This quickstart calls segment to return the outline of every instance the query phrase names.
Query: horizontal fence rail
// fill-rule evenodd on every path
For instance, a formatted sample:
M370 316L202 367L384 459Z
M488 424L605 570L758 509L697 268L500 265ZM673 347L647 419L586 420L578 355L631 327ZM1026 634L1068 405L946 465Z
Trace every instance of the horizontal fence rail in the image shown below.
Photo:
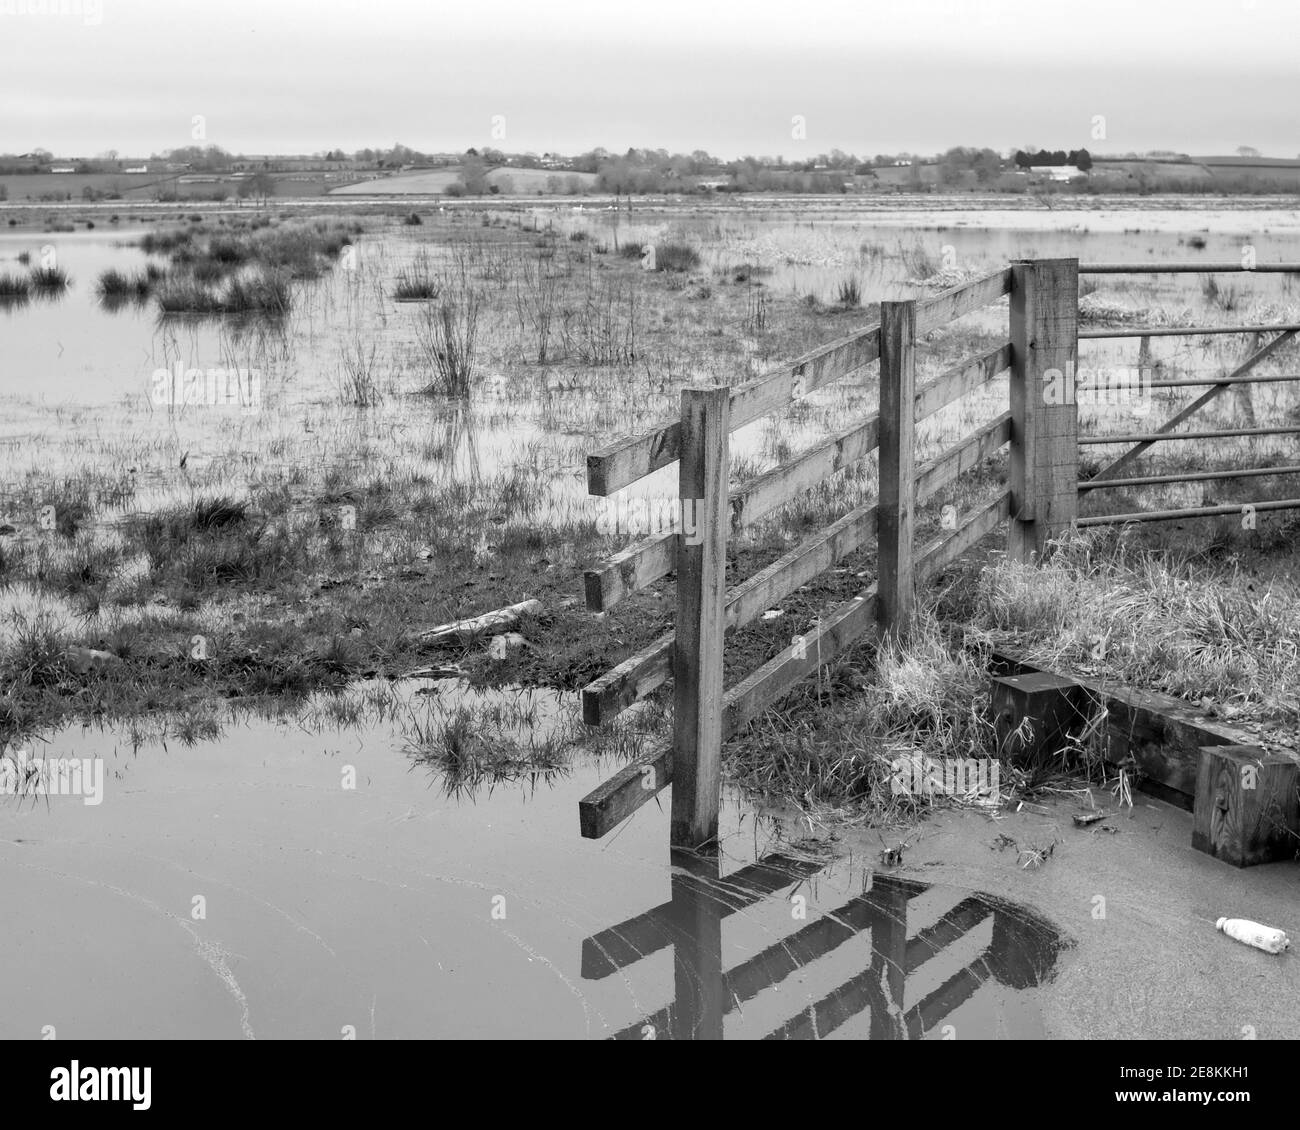
M1236 515L1242 514L1247 507L1256 512L1280 511L1300 508L1300 499L1284 499L1168 510L1144 511L1130 513L1080 518L1077 523L1080 528L1117 524L1142 523L1197 517Z
M1300 465L1275 467L1236 469L1193 473L1189 472L1079 483L1079 492L1101 489L1127 488L1139 486L1187 482L1209 481L1253 477L1300 474Z
M1143 337L1184 336L1207 336L1237 334L1257 334L1275 332L1295 332L1300 330L1300 324L1287 323L1280 324L1236 326L1190 327L1155 327L1133 326L1122 329L1110 329L1079 331L1079 340Z
M1200 273L1300 273L1300 263L1281 263L1246 265L1239 261L1234 263L1181 263L1159 264L1080 264L1077 271L1081 275Z

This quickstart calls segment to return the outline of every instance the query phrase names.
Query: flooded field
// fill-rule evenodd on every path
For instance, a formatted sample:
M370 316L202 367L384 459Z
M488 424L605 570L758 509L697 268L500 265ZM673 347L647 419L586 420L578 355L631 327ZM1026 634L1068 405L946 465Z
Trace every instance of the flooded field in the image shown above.
M0 918L0 1036L139 1037L947 1038L1040 1037L1077 1023L1087 997L1075 981L1068 1024L1050 995L1081 931L1043 913L1030 888L986 890L979 878L881 866L875 831L828 835L809 793L794 816L759 787L726 790L720 859L669 854L666 806L650 805L599 845L578 838L577 800L667 732L661 699L615 727L583 728L577 689L671 625L671 600L653 590L598 618L581 608L583 566L668 523L676 509L674 467L607 501L587 496L585 455L617 435L675 416L683 384L744 381L874 321L879 301L928 296L1022 257L1076 256L1084 262L1300 262L1300 221L1274 202L1199 210L1155 199L1136 209L1093 200L1076 210L957 206L947 202L673 205L456 208L410 203L419 223L353 201L345 215L331 200L252 219L252 210L96 218L94 230L43 231L46 208L0 234L0 276L56 268L72 281L0 302L0 737L15 757L103 759L103 801L41 794L39 772L0 805L0 866L15 914ZM1084 321L1174 326L1300 321L1294 277L1236 275L1209 289L1199 275L1096 277L1084 288ZM744 481L863 418L878 402L873 374L845 380L733 435L731 478ZM1201 377L1228 371L1250 342L1224 337L1086 341L1087 363ZM877 492L870 458L736 542L748 566ZM919 380L1006 338L1006 301L920 344ZM918 427L918 462L1006 409L1006 377ZM538 608L487 649L470 637L430 644L425 629L533 599ZM1295 385L1255 386L1202 418L1285 422L1297 414ZM258 240L335 242L264 287L244 258ZM1161 418L1179 389L1149 401L1080 409L1083 435ZM1288 462L1293 442L1275 437L1213 445L1214 458ZM225 304L272 295L273 313L168 312L171 302ZM1145 494L1145 506L1199 504L1204 483ZM812 599L767 630L764 647L811 619ZM138 296L110 300L108 274L141 281ZM1173 470L1208 458L1200 446L1166 456ZM75 960L76 982L37 975Z

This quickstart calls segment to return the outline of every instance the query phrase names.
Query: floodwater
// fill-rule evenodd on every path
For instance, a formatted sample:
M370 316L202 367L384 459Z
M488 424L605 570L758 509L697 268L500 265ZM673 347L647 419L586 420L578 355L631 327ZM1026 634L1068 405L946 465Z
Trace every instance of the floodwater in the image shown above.
M191 472L218 466L230 493L249 491L279 451L290 465L335 455L341 442L410 450L413 470L462 477L528 468L546 495L530 520L541 525L603 515L613 503L586 497L584 455L615 435L676 413L663 388L632 396L645 380L641 365L628 369L522 365L505 296L499 338L481 359L479 389L468 408L413 394L427 379L429 364L417 346L418 305L391 300L395 274L431 243L476 235L474 216L431 212L425 226L406 229L388 217L369 216L357 246L357 270L338 269L297 286L293 312L280 322L158 317L152 304L105 310L95 298L95 279L109 266L132 273L149 260L130 240L158 225L127 218L110 229L101 210L86 209L100 221L95 231L0 233L0 271L22 271L15 259L25 250L36 264L49 251L75 280L63 296L0 308L0 406L0 480L18 482L34 468L71 477L129 450L144 450L138 463L137 493L173 489L171 467L155 466L146 449L162 444L188 452ZM526 228L513 239L526 254L533 246L529 226L587 235L591 243L685 239L703 249L703 269L712 275L748 263L762 268L753 278L767 291L830 300L847 276L858 279L865 302L924 294L907 280L923 268L990 269L1015 257L1077 255L1084 261L1238 261L1249 246L1260 263L1300 260L1300 231L1293 211L1275 206L1174 207L1168 202L1075 201L1072 208L938 206L932 200L801 201L637 206L632 218L603 206L504 206L486 214ZM786 418L757 422L732 435L731 454L757 474L874 409L872 382L848 381L816 393ZM1290 276L1257 275L1228 281L1243 297L1236 315L1206 309L1199 276L1102 278L1102 293L1174 311L1193 308L1204 323L1279 319L1296 305ZM259 402L253 407L160 407L150 399L156 372L180 367L257 372ZM1220 372L1232 359L1218 355L1241 344L1230 339L1160 340L1155 352L1186 372ZM374 346L385 402L359 410L342 394L348 358ZM618 501L671 499L676 473L667 467L635 484ZM1133 365L1134 342L1088 342L1089 365ZM973 316L988 333L1005 334L1006 303ZM749 371L727 369L731 379L743 380L782 359L746 354ZM922 350L921 377L937 371ZM828 339L857 323L838 323ZM431 436L426 457L416 441Z
M579 838L576 802L615 768L576 757L569 771L547 782L523 782L459 796L444 788L439 773L404 756L398 723L332 732L257 722L233 726L215 743L137 749L111 733L65 732L43 751L46 757L104 758L102 803L71 795L0 799L0 874L6 909L0 920L0 1038L211 1038L938 1038L1043 1036L1039 1006L1067 941L1045 918L1008 900L872 870L865 860L820 855L785 842L732 793L724 798L722 853L715 859L668 851L666 809L650 803L602 842Z

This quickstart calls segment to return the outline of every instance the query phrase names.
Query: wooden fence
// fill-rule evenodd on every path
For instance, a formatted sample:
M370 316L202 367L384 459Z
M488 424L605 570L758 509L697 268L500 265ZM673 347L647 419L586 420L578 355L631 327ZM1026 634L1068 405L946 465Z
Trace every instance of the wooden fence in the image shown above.
M1227 436L1298 432L1296 427L1175 434L1171 429L1233 384L1251 379L1247 371L1292 338L1300 326L1218 327L1167 332L1279 334L1155 433L1079 438L1076 398L1048 394L1049 385L1074 379L1080 338L1157 335L1165 330L1078 331L1078 261L1073 259L1023 260L927 300L882 303L880 322L812 351L782 369L738 386L683 389L680 419L609 444L588 457L588 492L605 497L676 461L679 467L677 524L633 544L585 573L587 605L597 612L675 572L677 596L676 627L583 689L584 722L605 723L672 678L675 705L673 739L623 769L579 802L581 835L599 838L667 786L672 785L671 843L696 849L717 837L721 745L810 674L857 641L899 631L910 616L916 589L1008 519L1007 551L1015 561L1042 556L1050 539L1073 526L1236 511L1240 506L1078 519L1078 498L1088 490L1203 477L1195 474L1119 479L1113 474L1156 442L1186 435ZM879 411L781 465L729 491L729 433L872 364L879 365ZM741 583L726 587L727 535L757 521L877 449L880 484L876 503L859 506ZM723 688L724 638L870 541L875 535L878 580L819 620L818 625L731 688ZM917 339L1005 296L1010 298L1009 339L917 387L915 353ZM913 545L914 508L1004 447L1009 447L1008 488L925 547ZM1008 410L919 468L914 459L914 425L1009 370ZM1085 483L1078 483L1079 445L1123 442L1137 445ZM1255 503L1258 510L1300 507L1300 500ZM1116 274L1118 266L1082 269ZM1199 382L1159 381L1162 388ZM1287 466L1258 473L1294 472Z

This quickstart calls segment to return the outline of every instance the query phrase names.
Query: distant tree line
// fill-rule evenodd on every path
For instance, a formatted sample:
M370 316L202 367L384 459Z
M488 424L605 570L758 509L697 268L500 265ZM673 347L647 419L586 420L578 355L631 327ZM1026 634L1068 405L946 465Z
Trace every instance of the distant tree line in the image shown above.
M1093 167L1093 160L1087 149L1046 151L1042 148L1034 152L1022 150L1016 152L1013 159L1014 163L1018 168L1074 166L1084 173Z

